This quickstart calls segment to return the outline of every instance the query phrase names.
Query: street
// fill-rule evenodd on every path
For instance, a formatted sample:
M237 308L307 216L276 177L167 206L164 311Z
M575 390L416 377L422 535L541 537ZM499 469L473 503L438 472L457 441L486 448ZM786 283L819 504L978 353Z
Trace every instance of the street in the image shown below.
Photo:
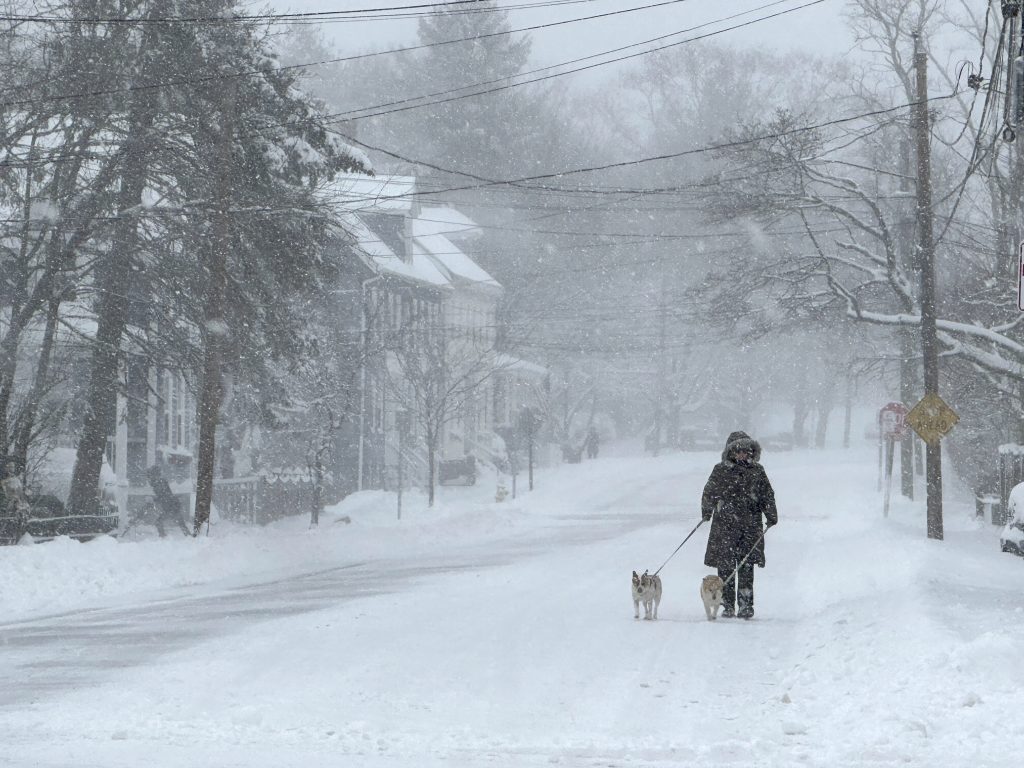
M921 503L896 503L890 520L882 520L872 450L779 453L763 458L779 502L780 525L769 533L766 568L756 570L756 619L706 622L698 594L706 526L664 567L665 593L658 622L634 621L628 583L631 570L656 569L695 524L702 484L716 456L708 453L608 457L541 473L536 491L503 508L451 503L437 532L425 521L412 539L382 528L377 537L395 536L390 548L345 547L346 531L321 530L339 543L335 564L319 559L303 573L126 595L101 606L0 624L0 727L6 736L0 764L14 766L418 766L921 765L1001 765L1024 746L1024 736L1003 717L1024 703L1015 639L1024 627L1024 561L997 552L996 533L967 519L967 505L948 504L946 542L926 541Z

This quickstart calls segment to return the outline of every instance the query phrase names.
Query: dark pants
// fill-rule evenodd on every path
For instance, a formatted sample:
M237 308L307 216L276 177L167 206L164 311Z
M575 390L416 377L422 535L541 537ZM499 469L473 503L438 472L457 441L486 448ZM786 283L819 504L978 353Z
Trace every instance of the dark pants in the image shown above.
M754 565L748 561L739 570L734 579L732 578L737 563L726 566L718 566L718 574L725 584L723 592L723 605L727 609L735 609L737 604L737 585L738 587L738 610L753 609L753 595Z
M154 523L160 537L166 537L165 524L177 525L185 536L190 536L191 534L183 519L180 510L165 510L159 511Z

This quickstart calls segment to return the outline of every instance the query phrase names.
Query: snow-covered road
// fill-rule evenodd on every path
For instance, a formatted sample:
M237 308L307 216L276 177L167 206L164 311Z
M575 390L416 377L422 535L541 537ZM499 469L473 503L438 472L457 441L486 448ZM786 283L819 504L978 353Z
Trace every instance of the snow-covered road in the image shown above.
M1019 639L1024 628L1024 561L998 553L997 532L967 519L966 507L947 502L947 541L926 541L921 504L897 504L888 520L881 519L873 450L864 450L779 453L764 457L779 500L781 524L768 535L768 568L757 571L757 619L705 621L698 594L706 527L664 568L665 594L658 622L634 621L628 583L631 569L657 568L696 522L700 489L715 458L712 454L604 458L543 473L534 493L500 505L452 491L439 512L414 511L400 524L364 525L359 515L393 511L386 496L352 509L352 526L329 523L312 534L284 524L273 532L241 532L207 542L65 543L0 551L0 576L10 588L38 595L59 595L18 578L46 578L54 551L73 565L53 578L86 580L89 608L40 617L38 605L1 597L19 617L0 625L0 766L403 766L863 766L1006 766L1024 751L1024 732L1015 722L1024 702ZM125 562L179 585L158 590L142 573L134 589ZM175 564L193 574L175 578Z

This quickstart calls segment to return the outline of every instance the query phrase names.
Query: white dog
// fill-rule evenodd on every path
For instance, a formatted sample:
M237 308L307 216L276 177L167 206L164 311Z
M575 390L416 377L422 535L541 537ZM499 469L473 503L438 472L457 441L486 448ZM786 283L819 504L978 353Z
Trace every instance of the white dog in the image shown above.
M700 595L703 602L708 621L712 621L717 619L718 612L722 605L724 582L718 575L708 575L703 578L700 589Z
M643 575L638 575L635 570L632 574L632 594L634 606L634 618L639 618L639 607L642 602L644 607L644 619L658 619L657 613L662 595L662 581L657 574L650 576L646 570Z

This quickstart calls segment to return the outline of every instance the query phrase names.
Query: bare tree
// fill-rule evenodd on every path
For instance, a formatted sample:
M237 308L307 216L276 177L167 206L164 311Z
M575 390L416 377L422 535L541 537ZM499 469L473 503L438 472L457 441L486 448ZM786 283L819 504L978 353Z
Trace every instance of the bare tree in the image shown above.
M427 454L427 474L428 504L433 507L437 480L437 465L444 428L465 413L468 406L479 394L482 386L500 369L493 344L493 335L476 333L474 329L448 326L432 327L422 321L410 323L392 335L389 345L389 391L396 402L409 413L412 421L421 431Z

